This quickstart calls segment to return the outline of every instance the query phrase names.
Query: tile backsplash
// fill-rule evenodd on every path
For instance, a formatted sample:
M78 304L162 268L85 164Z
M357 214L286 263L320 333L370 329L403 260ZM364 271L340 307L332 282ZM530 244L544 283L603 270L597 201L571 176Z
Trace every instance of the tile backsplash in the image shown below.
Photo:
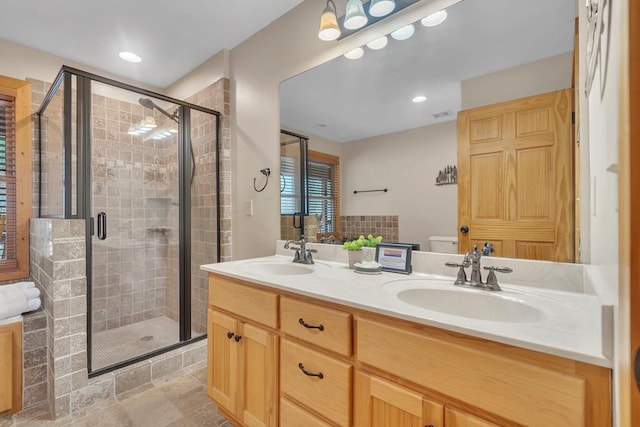
M384 242L397 242L399 233L398 215L390 216L340 216L341 237L349 239L356 238L361 235L367 236L369 234L376 236L382 236Z

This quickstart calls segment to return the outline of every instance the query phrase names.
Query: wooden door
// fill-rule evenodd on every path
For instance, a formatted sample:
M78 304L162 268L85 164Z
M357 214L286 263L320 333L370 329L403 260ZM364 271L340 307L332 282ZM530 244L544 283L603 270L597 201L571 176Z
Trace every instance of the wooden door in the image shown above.
M238 364L238 345L234 339L239 330L238 320L214 310L208 309L208 316L208 395L219 405L231 413L238 415L238 383L240 366Z
M354 426L359 427L444 427L443 416L444 416L443 405L424 399L420 393L405 388L370 375L359 372L356 374Z
M619 147L619 282L618 305L618 339L617 354L619 359L616 368L620 378L617 395L618 411L618 425L622 427L634 427L640 425L640 385L638 367L636 360L640 347L640 249L638 243L640 239L640 151L640 71L640 1L620 1L619 6L621 21L621 47L620 51L621 71L619 93L620 100Z
M487 421L477 417L447 407L444 411L445 413L445 427L499 427L498 425Z
M247 427L259 427L276 426L278 421L278 398L277 394L278 372L277 368L278 352L278 337L274 334L249 324L243 324L241 339L238 343L241 347L242 356L241 360L242 366L241 392L242 400L242 420Z
M459 232L459 251L465 252L486 241L492 242L497 256L568 262L574 262L574 201L572 111L572 90L568 89L460 112L458 116L458 208L459 228L468 227L468 233Z

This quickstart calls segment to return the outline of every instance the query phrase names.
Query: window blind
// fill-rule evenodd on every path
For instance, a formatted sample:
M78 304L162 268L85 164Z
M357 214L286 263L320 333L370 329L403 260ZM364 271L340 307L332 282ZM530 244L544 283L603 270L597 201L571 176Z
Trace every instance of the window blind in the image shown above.
M308 197L309 215L319 215L318 233L335 232L335 215L336 180L335 165L311 161L308 164L308 178L307 185Z
M16 155L15 122L15 99L11 97L0 95L0 260L11 260L16 258Z
M282 190L281 193L281 215L290 215L301 211L300 207L300 198L298 181L299 179L299 173L297 166L298 159L287 155L281 155L280 163L281 173L281 178L280 186Z

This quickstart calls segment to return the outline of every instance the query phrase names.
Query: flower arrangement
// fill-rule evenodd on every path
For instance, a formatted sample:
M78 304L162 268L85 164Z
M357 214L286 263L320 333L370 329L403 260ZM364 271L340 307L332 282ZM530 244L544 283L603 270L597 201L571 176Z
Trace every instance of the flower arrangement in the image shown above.
M350 241L344 242L343 249L350 251L358 251L362 250L362 247L376 247L382 240L382 236L374 237L370 233L366 238L362 235L357 239Z

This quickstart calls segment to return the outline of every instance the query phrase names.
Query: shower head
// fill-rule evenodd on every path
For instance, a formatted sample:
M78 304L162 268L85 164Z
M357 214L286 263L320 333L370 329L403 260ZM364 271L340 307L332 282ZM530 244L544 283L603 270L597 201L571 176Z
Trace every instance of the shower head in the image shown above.
M168 113L168 112L157 105L150 99L148 98L139 98L139 103L144 107L150 109L155 109L157 110L169 118L177 123L179 122L178 119L177 109L173 114Z
M151 109L158 108L157 106L151 99L147 98L139 98L139 102L143 107Z

